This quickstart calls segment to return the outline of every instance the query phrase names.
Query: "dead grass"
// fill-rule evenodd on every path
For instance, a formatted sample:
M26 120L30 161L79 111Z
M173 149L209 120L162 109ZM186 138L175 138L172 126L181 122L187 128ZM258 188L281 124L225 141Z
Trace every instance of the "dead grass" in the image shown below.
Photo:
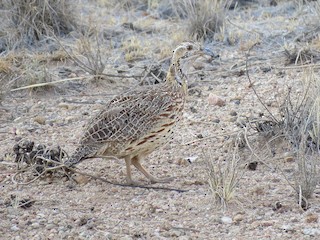
M213 197L215 203L225 210L230 202L237 202L236 195L236 190L240 180L244 173L244 169L241 165L238 149L239 151L237 143L232 152L229 156L231 157L222 161L218 160L214 160L210 151L204 154L206 158L208 167L207 169L208 177L208 181L209 187Z
M1 103L7 93L9 89L9 83L12 78L13 74L13 69L12 62L8 59L4 57L0 58L0 106L1 104Z
M3 0L2 3L5 10L2 19L2 27L5 33L0 40L0 49L16 49L22 47L29 47L27 48L38 46L39 44L47 41L47 36L54 34L59 36L67 34L77 26L76 19L74 13L74 6L72 6L70 1L64 0L48 0L44 1L40 0Z
M311 45L307 43L303 44L304 45L298 44L293 45L293 44L284 46L284 53L286 57L286 64L296 64L294 65L302 64L300 65L312 63L316 60L320 60L320 51L314 47L316 46L315 42L314 41L312 45Z
M182 10L186 13L184 14L187 18L186 22L187 26L187 29L190 35L191 36L198 40L203 39L208 39L213 38L215 33L220 32L224 25L225 21L225 15L226 7L230 1L212 0L195 1L189 0L181 0Z
M315 75L313 69L308 69L304 71L302 78L303 80L302 85L295 82L295 86L292 90L289 86L287 95L281 108L281 111L283 118L273 125L279 128L277 132L283 135L289 143L291 147L291 152L294 153L296 166L292 176L294 183L290 181L290 177L286 177L289 184L293 187L297 194L297 199L299 199L299 205L306 210L308 198L311 198L314 191L319 180L319 169L320 163L319 159L320 141L320 99L319 95L320 85L320 78ZM304 89L299 93L296 92L296 87Z
M152 46L151 42L146 41L137 36L132 36L124 41L122 44L122 49L124 53L124 57L127 62L131 62L137 60L145 59L146 58L151 57L150 55L152 51Z

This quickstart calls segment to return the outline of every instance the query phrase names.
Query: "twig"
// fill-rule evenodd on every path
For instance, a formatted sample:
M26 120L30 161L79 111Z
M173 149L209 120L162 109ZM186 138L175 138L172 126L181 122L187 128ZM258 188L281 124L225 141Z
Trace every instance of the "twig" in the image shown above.
M238 134L241 131L235 131L237 132L226 133L217 135L211 136L206 137L193 140L186 143L182 144L184 146L192 144L198 142L207 140L213 138L223 137L226 136L230 136Z
M294 66L286 67L272 66L273 68L278 69L293 69L308 68L319 68L320 66L320 64L307 64L305 65Z
M240 29L249 33L253 33L259 35L259 37L263 37L263 33L258 32L253 30L248 30L243 27L240 26L230 21L230 19L227 19L228 22L232 25Z
M86 176L91 177L91 178L99 180L110 184L122 187L140 188L145 189L163 190L170 191L182 192L186 192L190 190L177 189L173 188L159 187L148 186L138 185L132 185L117 183L112 182L104 178L86 173L79 171L78 171L73 168L67 167L70 171Z
M74 168L70 167L67 166L62 163L49 159L45 158L41 156L37 156L37 158L41 158L40 159L49 163L53 163L57 166L51 167L47 167L38 175L31 180L27 182L20 182L16 180L17 176L29 170L35 169L38 166L44 167L41 165L36 164L17 171L11 178L13 183L19 185L27 185L32 183L37 180L48 172L55 170L61 169L63 170L67 169L71 171L72 172L76 173L96 179L116 186L127 187L136 188L149 189L160 190L171 191L175 191L180 193L189 191L189 190L170 188L164 187L142 186L144 185L132 185L117 183L112 182L104 178L86 173L79 171ZM17 165L19 164L14 164Z
M10 91L12 92L16 91L21 90L32 88L46 86L48 85L52 85L58 83L66 82L68 81L79 80L87 78L88 77L75 77L73 78L69 78L53 81L51 82L39 83L25 86L13 89Z
M259 101L262 105L267 111L275 122L278 123L278 121L271 112L262 100L258 94L254 86L254 84L253 84L249 75L248 64L248 57L250 53L250 51L259 43L256 43L252 45L249 49L246 55L246 60L245 64L246 68L246 75L248 79L250 85Z
M247 137L247 129L246 127L242 128L244 129L244 133L243 135L247 145L252 154L256 157L259 161L260 162L267 166L269 168L273 170L275 169L272 167L259 157L252 148Z
M55 35L52 39L52 37L47 37L53 40L57 41L57 42L63 50L78 66L85 70L89 72L93 73L97 72L94 69L90 67L78 58L70 54L64 46L59 40ZM105 76L110 77L127 78L140 78L144 76L140 75L128 75L130 76L123 75L109 74L101 73L98 75L93 75L93 77L98 77Z

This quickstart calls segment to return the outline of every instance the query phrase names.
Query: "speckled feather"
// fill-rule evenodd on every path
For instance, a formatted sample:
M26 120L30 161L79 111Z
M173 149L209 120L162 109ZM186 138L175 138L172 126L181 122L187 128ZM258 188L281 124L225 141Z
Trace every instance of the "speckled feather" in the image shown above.
M161 182L162 180L154 177L141 165L139 161L153 151L168 142L172 136L175 125L181 119L187 91L186 75L181 71L180 64L180 59L193 52L195 45L192 43L183 43L174 50L169 69L164 83L137 89L118 96L110 101L99 114L92 118L85 128L83 136L80 141L80 145L75 152L65 163L66 166L71 166L87 158L103 156L111 156L125 159L127 167L127 180L129 184L133 184L131 177L130 165L132 164L149 179L153 182Z
M176 77L175 70L171 68L171 73L168 74L166 82L138 89L116 97L109 102L99 114L92 118L85 128L84 133L79 146L76 151L65 164L69 166L73 165L87 158L97 156L115 156L119 158L144 152L146 154L151 152L168 141L171 137L173 132L172 129L181 118L186 92L182 87L170 78Z

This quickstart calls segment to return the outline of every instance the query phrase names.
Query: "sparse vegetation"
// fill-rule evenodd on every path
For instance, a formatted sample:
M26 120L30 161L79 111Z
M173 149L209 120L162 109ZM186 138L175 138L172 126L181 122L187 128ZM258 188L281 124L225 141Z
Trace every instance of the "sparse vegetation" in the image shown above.
M75 16L74 7L71 3L71 1L65 0L48 0L44 1L40 0L3 0L2 5L3 9L1 18L2 22L1 24L4 31L0 38L0 51L6 51L9 49L16 49L22 47L37 47L41 43L46 42L48 36L56 35L60 36L68 34L71 31L78 25Z
M319 171L320 163L319 159L320 139L320 131L319 133L320 125L320 104L319 97L320 81L319 77L315 75L313 69L309 69L304 72L303 90L300 96L295 96L293 99L292 92L289 92L283 107L284 122L284 130L286 138L291 144L296 157L297 167L295 173L295 188L300 200L302 197L305 201L311 197L319 180Z
M85 35L81 37L78 41L77 48L77 54L73 53L69 54L72 59L77 65L86 71L90 73L93 77L97 79L101 78L106 66L106 60L101 51L102 51L101 46L101 40L99 37L97 32L95 31L92 38L89 38L91 37Z
M0 211L0 238L43 239L161 239L185 238L190 239L265 239L275 236L285 240L315 238L319 236L320 128L320 26L320 1L288 0L100 0L93 1L48 0L2 0L0 4ZM126 173L123 162L118 159L92 159L80 163L72 176L63 163L74 150L83 130L83 124L116 94L138 87L155 87L165 79L173 48L183 41L196 41L219 57L199 56L190 62L188 77L189 94L184 106L185 113L168 145L144 160L154 175L174 176L174 181L135 188L114 184L124 182ZM35 147L29 152L22 145L13 149L24 138L45 145L47 150ZM57 144L65 151L63 157L51 154ZM134 168L132 173L141 184L148 183ZM183 58L181 68L185 67Z
M225 15L226 7L230 1L212 0L197 1L189 0L182 0L181 2L182 8L185 13L187 19L186 24L187 22L187 29L190 35L197 39L212 39L215 33L220 32L224 26L225 20Z
M210 151L204 154L207 162L208 184L213 197L215 203L219 205L224 211L231 202L238 202L236 197L236 193L237 187L242 176L244 172L244 165L241 160L239 154L238 143L231 151L232 155L230 152L229 158L222 161L218 160L214 160L213 155Z

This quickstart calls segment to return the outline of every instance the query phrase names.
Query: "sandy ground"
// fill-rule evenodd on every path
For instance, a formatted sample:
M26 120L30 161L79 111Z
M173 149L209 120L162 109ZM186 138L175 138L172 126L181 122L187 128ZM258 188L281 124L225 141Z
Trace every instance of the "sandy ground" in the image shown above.
M60 174L45 177L27 185L16 185L10 180L17 170L13 167L0 163L0 239L240 239L320 239L319 212L320 189L318 185L310 201L310 207L304 212L297 203L296 194L285 177L291 180L296 164L288 144L280 140L266 148L267 138L256 134L250 140L256 155L252 154L247 145L236 153L239 158L239 173L243 174L238 183L234 197L226 209L221 209L220 205L214 202L207 180L207 161L224 163L231 160L234 153L231 147L238 133L244 132L239 124L249 118L257 118L267 114L255 95L244 70L247 50L255 43L260 42L250 53L250 76L256 90L275 116L279 116L279 106L288 86L293 86L299 94L299 82L304 76L303 68L297 68L287 62L284 52L284 45L295 44L298 48L312 42L303 38L315 29L313 23L319 19L308 5L296 5L292 2L283 2L276 6L270 6L266 3L245 7L231 13L227 26L229 38L239 38L232 46L225 41L213 41L205 45L220 56L216 60L198 59L189 70L190 89L183 120L179 123L173 140L142 162L156 176L171 176L175 179L170 183L150 185L138 171L133 172L134 179L153 189L124 187L109 184L98 179L75 175L76 182ZM75 149L84 124L116 93L123 91L133 84L138 84L136 79L117 79L116 83L108 81L102 83L82 81L65 83L40 92L19 91L7 96L1 103L11 111L0 111L0 159L11 162L5 156L19 139L26 138L47 145L59 145L69 153ZM90 159L76 166L81 171L102 177L112 182L125 183L125 165L123 160ZM243 169L244 164L262 159L265 164L259 163L256 170ZM148 61L138 60L129 64L137 66L148 66ZM139 74L139 67L132 67L128 74ZM220 107L213 101L217 96L225 103ZM20 207L27 199L32 201L31 206ZM170 20L160 20L167 22L159 24L159 28L171 24ZM155 34L147 36L149 41L160 36ZM78 69L70 64L66 66L74 72ZM61 66L51 66L54 72ZM122 69L130 69L127 63ZM301 38L300 42L296 41L297 36Z

